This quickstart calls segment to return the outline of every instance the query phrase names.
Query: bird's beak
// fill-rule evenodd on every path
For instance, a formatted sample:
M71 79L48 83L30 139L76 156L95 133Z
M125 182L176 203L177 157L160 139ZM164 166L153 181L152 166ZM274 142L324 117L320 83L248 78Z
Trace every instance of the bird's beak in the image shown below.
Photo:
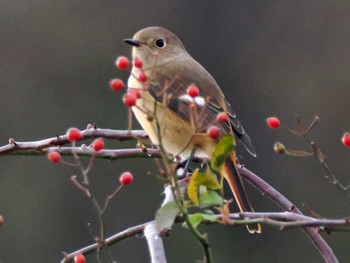
M135 47L137 47L141 46L141 44L138 40L130 39L124 39L124 42L131 45Z

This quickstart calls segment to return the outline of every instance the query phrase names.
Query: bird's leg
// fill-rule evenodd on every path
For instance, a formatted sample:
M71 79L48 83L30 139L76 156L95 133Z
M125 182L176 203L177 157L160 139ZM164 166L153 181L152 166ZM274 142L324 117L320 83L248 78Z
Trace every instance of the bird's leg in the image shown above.
M177 162L176 170L177 176L182 179L188 175L188 173L192 173L192 170L189 166L193 159L195 155L195 153L198 147L196 145L192 150L190 156L186 159L178 163Z

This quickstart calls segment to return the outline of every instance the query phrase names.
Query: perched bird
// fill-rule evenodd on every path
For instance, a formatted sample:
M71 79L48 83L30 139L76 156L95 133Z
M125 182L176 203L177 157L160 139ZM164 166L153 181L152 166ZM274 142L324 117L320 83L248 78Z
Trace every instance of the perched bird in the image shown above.
M137 119L154 144L163 146L167 152L184 160L188 158L195 149L195 156L201 158L210 158L219 138L225 135L235 135L252 155L256 155L250 138L245 131L226 100L222 91L212 76L196 60L191 57L178 37L166 29L159 27L148 27L137 32L132 39L123 40L132 46L132 59L142 61L142 67L134 64L128 83L129 90L137 90L141 95L136 104L132 109ZM230 187L241 211L252 213L253 209L248 199L243 183L236 166L238 161L233 150L225 163L222 172ZM220 136L208 136L207 129L214 124L218 127ZM260 224L246 225L250 233L261 233ZM227 121L217 123L216 119L219 113L227 113Z

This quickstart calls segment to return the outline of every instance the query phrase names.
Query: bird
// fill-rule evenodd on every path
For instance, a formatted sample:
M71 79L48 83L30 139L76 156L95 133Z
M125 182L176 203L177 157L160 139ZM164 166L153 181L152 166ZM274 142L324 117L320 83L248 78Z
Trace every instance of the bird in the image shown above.
M138 60L142 62L142 68L134 62L128 82L128 89L132 91L137 90L140 96L132 110L137 120L155 145L161 145L166 152L185 161L193 152L195 157L209 159L219 139L226 135L232 135L240 141L251 155L257 156L251 141L217 83L210 73L189 54L181 41L175 34L164 28L155 26L142 29L131 38L123 40L132 47L132 61ZM227 181L236 200L241 212L255 212L249 200L241 177L237 168L238 162L235 151L233 149L224 163L222 174ZM219 138L208 137L207 130L216 120L217 115L223 112L227 115L227 121L215 124L219 130ZM250 233L261 233L261 226L257 224L250 224L246 226ZM188 91L190 86L198 88L198 96L191 96Z

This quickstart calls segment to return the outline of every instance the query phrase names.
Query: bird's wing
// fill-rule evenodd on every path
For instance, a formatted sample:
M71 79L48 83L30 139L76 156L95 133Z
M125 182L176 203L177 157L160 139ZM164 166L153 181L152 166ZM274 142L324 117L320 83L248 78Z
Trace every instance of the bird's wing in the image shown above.
M235 134L239 141L243 144L245 148L251 155L256 156L256 152L254 148L251 140L249 136L244 129L236 115L232 109L230 104L226 102L230 119L231 126L233 129Z
M194 123L198 132L205 132L212 124L219 128L222 135L234 132L239 140L243 143L248 152L255 156L256 155L250 138L245 131L235 114L232 110L230 105L225 101L224 96L218 85L209 73L198 63L194 60L188 61L188 58L186 63L180 63L183 67L180 68L174 67L173 63L164 64L160 66L155 66L149 78L148 90L157 102L164 104L171 110L187 121ZM191 84L195 84L199 90L199 96L193 99L187 93L187 89ZM216 118L219 112L227 112L231 121L222 123L216 122ZM193 71L194 67L199 70Z

